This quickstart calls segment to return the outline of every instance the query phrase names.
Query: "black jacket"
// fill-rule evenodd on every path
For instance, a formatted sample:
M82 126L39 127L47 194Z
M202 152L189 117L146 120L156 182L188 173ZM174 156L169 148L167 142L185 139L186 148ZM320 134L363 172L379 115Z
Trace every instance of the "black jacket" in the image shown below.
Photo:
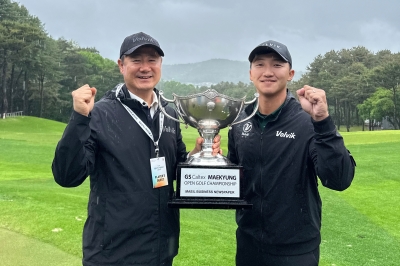
M74 187L80 185L90 174L90 193L88 205L88 215L83 232L83 264L92 266L107 265L148 265L161 266L165 260L171 259L178 253L179 233L179 210L168 208L167 202L173 195L173 181L176 177L176 164L186 160L186 148L182 138L179 124L165 116L162 136L159 143L160 157L165 156L169 186L154 189L152 184L150 158L156 157L153 143L148 136L138 125L116 98L114 89L106 94L100 101L96 102L90 116L86 117L74 112L56 149L52 168L55 181L63 187ZM144 123L148 120L139 102L130 98L125 86L119 95L122 102L135 112ZM157 141L159 134L159 117L160 111L156 111L152 124L148 125ZM168 114L177 118L177 113L163 102Z
M259 126L255 116L248 121L233 126L229 133L228 158L234 163L244 165L244 176L246 184L245 197L254 207L250 210L237 210L236 215L238 229L252 237L260 244L260 249L270 254L283 255L296 255L312 251L320 245L321 209L321 201L318 190L318 176L325 187L341 191L350 186L354 175L355 162L345 147L343 140L330 117L320 122L314 122L289 91L287 98L276 119L269 122L263 131ZM250 115L254 107L250 105L242 112L238 120Z

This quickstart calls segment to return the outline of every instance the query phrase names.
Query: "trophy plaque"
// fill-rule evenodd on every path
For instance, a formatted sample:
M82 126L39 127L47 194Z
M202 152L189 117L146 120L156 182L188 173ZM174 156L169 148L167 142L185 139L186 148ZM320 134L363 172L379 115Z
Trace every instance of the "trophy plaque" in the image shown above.
M167 114L164 108L160 104L160 110L169 118L197 129L200 135L204 140L201 151L191 156L183 163L179 163L177 167L177 175L176 192L174 198L168 202L168 206L174 208L228 209L239 209L250 208L253 206L247 202L243 195L245 185L245 181L243 175L243 167L232 163L224 156L219 154L215 156L212 155L212 146L214 137L219 133L220 129L227 127L231 128L232 125L243 122L251 118L255 114L258 109L258 94L256 93L254 99L249 102L245 102L245 96L241 99L236 99L219 93L212 89L205 91L206 92L185 96L179 96L173 93L173 100L165 98L161 90L159 98L164 100L170 103L174 103L177 112L182 121ZM237 121L236 120L245 105L251 104L257 101L256 106L252 114L243 120Z

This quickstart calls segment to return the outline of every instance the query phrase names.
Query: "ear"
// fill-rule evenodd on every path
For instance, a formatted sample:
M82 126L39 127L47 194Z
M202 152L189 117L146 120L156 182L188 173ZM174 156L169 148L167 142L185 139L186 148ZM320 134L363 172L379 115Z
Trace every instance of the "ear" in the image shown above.
M249 73L249 78L251 82L253 82L251 70L250 68Z
M291 81L293 78L295 74L295 72L292 68L289 72L289 76L288 81Z
M123 74L123 61L120 59L118 59L117 64L118 62L119 69L121 74Z

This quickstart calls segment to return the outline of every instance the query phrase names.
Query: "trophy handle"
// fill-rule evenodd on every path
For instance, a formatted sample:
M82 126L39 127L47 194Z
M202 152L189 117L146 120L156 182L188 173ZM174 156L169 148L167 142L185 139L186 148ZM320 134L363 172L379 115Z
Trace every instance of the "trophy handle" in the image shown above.
M169 118L175 121L186 125L186 129L188 125L186 122L183 122L178 119L175 118L169 115L165 110L161 103L161 99L162 99L167 102L171 103L175 103L175 95L173 100L168 99L163 96L163 91L159 91L159 107L161 112ZM176 110L178 114L182 119L183 121L182 115L178 109L176 109Z
M256 93L253 95L255 96L254 99L248 102L245 102L244 105L248 105L254 103L256 101L257 101L256 105L251 115L246 118L239 121L235 121L231 124L229 125L229 129L231 129L233 125L241 123L246 121L253 117L256 113L258 109L259 105L259 99L258 101L259 95L260 94Z

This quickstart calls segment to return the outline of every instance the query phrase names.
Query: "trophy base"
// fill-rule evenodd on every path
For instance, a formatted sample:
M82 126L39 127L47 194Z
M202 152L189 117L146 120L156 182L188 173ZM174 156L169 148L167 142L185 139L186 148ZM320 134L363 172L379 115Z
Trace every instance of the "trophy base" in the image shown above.
M176 193L173 198L168 202L168 206L172 208L216 209L245 209L252 208L252 204L249 204L243 196L244 188L243 167L231 163L225 159L226 165L195 165L187 163L179 163L177 167L177 178Z
M253 205L247 202L248 201L238 199L238 200L204 199L180 199L174 198L168 202L168 207L173 208L180 208L203 209L251 209Z

